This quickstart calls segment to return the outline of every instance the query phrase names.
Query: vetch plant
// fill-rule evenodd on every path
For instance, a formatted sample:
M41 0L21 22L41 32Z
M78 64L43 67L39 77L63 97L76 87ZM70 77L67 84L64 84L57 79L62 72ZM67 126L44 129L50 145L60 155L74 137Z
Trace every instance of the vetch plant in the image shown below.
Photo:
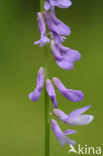
M65 86L59 78L53 77L51 81L48 77L48 75L47 64L46 67L40 67L40 68L38 72L36 86L34 90L34 91L29 94L29 99L34 102L36 102L40 97L43 89L44 87L45 95L45 106L44 104L45 110L45 156L49 156L50 142L50 125L57 139L63 147L66 143L67 145L71 145L75 146L76 142L68 137L66 136L72 134L77 133L76 131L69 129L64 132L62 131L57 122L57 121L52 118L50 122L49 115L50 112L49 107L49 98L50 98L52 102L54 107L52 116L57 117L57 119L70 126L79 125L86 125L92 122L94 117L93 115L86 115L82 113L86 112L90 107L91 106L86 106L82 108L77 109L73 111L68 115L58 108L59 106L56 96L55 89L56 88L60 93L62 95L67 99L72 102L80 102L83 100L84 96L83 92L81 90L69 89ZM72 2L69 0L40 0L40 12L37 13L37 17L39 30L41 35L40 40L39 40L33 43L35 44L39 44L41 48L42 47L46 46L44 45L50 44L51 50L51 51L56 62L59 67L65 70L72 70L74 66L74 62L78 61L81 57L80 53L77 51L63 46L63 43L68 35L70 35L71 31L70 28L57 18L55 14L55 6L59 7L60 8L67 8L71 6ZM49 32L47 32L46 27L48 27ZM46 58L47 60L47 55Z

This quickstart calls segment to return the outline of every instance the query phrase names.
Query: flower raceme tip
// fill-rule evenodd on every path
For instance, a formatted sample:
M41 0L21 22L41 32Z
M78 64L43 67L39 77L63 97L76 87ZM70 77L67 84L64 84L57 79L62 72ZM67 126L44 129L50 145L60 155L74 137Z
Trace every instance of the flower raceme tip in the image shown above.
M40 47L42 47L46 45L48 43L50 43L51 49L54 57L58 66L63 69L66 70L72 70L74 66L74 62L79 60L81 56L79 52L63 46L61 43L65 41L63 40L67 38L64 36L67 36L71 34L71 32L70 28L61 21L62 20L57 19L56 15L55 14L55 8L53 7L51 7L48 12L44 11L43 13L39 12L38 11L37 17L38 21L38 25L41 36L40 40L33 43L36 44L40 44ZM50 31L47 36L46 34L46 24Z

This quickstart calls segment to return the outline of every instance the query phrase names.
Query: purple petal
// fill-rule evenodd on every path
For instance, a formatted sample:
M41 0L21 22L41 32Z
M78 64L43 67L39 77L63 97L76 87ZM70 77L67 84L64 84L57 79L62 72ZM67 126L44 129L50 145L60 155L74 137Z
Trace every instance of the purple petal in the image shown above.
M86 107L75 110L68 115L66 114L62 111L58 109L54 109L53 112L56 116L57 118L61 120L65 123L69 125L86 125L92 122L94 118L94 116L92 115L80 115L90 108L90 106L86 106ZM67 131L63 134L69 134L69 131Z
M68 61L74 61L72 62L78 61L81 57L80 53L78 51L70 49L70 48L65 47L61 44L59 44L58 47L60 50L62 57L63 55L65 59L66 58Z
M36 89L37 88L41 91L44 85L45 75L45 69L42 67L41 67L38 72L37 83Z
M61 43L62 41L63 43L65 38L66 39L65 37L58 34L54 31L55 32L51 32L51 36L55 44L57 44L57 45Z
M65 136L64 140L65 138L65 144L70 145L71 145L75 146L76 144L77 143L73 140Z
M76 90L69 89L65 90L63 93L62 91L62 95L68 99L69 100L73 102L79 102L83 100L84 96L83 92L79 90Z
M67 8L72 5L72 2L69 0L48 0L46 1L44 6L45 10L48 10L52 7L56 6L62 8Z
M69 129L65 131L64 134L67 135L77 133L77 131L71 130Z
M51 42L51 47L53 55L56 60L61 61L64 59L60 53L60 51L57 45L56 46L53 40Z
M60 90L60 89L64 91L66 90L66 88L63 84L58 78L54 77L53 76L53 81L57 89Z
M84 96L83 92L79 90L77 90L67 89L62 83L59 79L54 77L53 80L54 83L56 87L62 95L68 99L69 100L75 102L79 102L83 100Z
M73 61L69 59L69 60L61 54L61 52L57 45L55 45L54 41L51 41L51 47L53 55L56 60L56 62L60 68L67 70L70 70L74 67L73 62Z
M54 115L60 119L60 120L64 120L68 118L68 115L66 114L62 111L58 109L53 109L53 111Z
M34 44L40 44L41 48L42 47L45 45L46 45L47 42L50 42L50 40L46 35L46 28L44 19L42 15L42 13L38 12L37 16L38 18L38 24L39 30L41 34L41 37L39 41L34 42Z
M57 108L57 104L56 95L54 88L50 80L48 78L46 81L46 90L48 94L54 105L54 108Z
M94 117L93 115L81 115L76 118L70 120L69 118L64 121L66 123L69 125L85 125L89 124L93 121Z
M67 8L72 5L72 2L69 0L49 0L51 5L52 6L56 6L62 8Z
M56 121L53 119L51 121L51 125L52 129L54 132L54 133L56 136L57 138L60 134L61 136L63 133L60 128Z
M68 60L62 59L64 60L59 61L57 60L56 62L60 68L64 69L65 70L72 70L74 66L73 64L74 63L70 61L69 63Z
M53 55L56 60L56 63L59 64L57 65L63 69L68 70L69 70L73 69L74 65L74 63L72 62L79 60L81 56L79 52L76 51L69 48L65 47L61 44L59 43L61 42L59 37L55 37L54 40L51 41L51 47Z
M50 7L50 2L46 0L44 3L44 8L46 11L50 9L51 5Z
M64 39L62 40L67 39L65 36L61 36L61 38Z
M36 44L40 44L40 47L44 47L46 44L50 42L50 39L45 35L41 35L41 37L39 41L34 42L35 46Z
M37 81L36 88L33 92L29 94L29 99L34 102L38 100L40 97L42 90L43 86L44 86L45 72L43 67L41 67L38 72Z
M40 33L45 34L46 32L45 22L41 12L39 12L37 13L38 25Z
M69 114L68 119L72 119L76 118L82 114L83 113L87 111L91 106L89 105L87 106L86 106L82 108L77 109L73 111Z
M42 91L40 91L36 88L33 92L29 94L29 99L34 102L35 102L40 98L41 92Z
M59 126L55 120L53 118L51 121L51 126L54 133L56 137L62 146L64 146L66 144L71 145L69 144L75 145L76 144L75 141L72 140L65 136L65 135L61 130Z
M86 125L92 122L94 118L94 116L92 115L80 115L83 113L88 110L91 106L85 106L87 107L80 108L75 110L68 115L68 118L63 121L69 125Z
M51 32L52 30L54 33L54 31L58 34L65 36L66 36L70 35L71 31L69 27L63 23L63 22L56 18L55 13L54 7L53 9L52 7L48 13L46 12L44 12L44 14L45 20L47 25Z

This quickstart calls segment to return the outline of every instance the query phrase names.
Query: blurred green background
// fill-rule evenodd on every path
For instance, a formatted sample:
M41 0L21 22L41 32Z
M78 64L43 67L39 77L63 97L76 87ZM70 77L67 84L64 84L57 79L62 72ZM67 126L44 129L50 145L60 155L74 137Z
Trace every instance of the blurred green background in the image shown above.
M32 91L35 87L37 72L40 66L44 66L44 49L33 45L33 42L39 39L39 33L37 25L36 16L37 11L39 11L39 0L31 0L27 1L21 0L1 0L0 3L0 156L43 156L44 154L44 94L43 92L38 102L34 103L28 99L28 93ZM82 55L82 59L75 63L75 68L71 71L64 71L57 66L49 48L48 49L48 57L49 78L55 76L61 79L64 84L69 88L76 89L80 89L84 92L85 96L84 100L80 103L73 103L64 98L57 91L57 96L59 108L66 112L67 114L73 110L87 105L92 105L91 109L88 112L88 114L94 114L95 118L94 122L86 126L69 127L61 123L59 124L65 131L68 127L79 132L69 137L76 140L77 144L92 146L102 146L103 140L103 70L103 4L103 0L72 0L73 4L69 9L62 9L56 8L56 16L70 26L72 33L65 42L64 45L78 50ZM51 156L68 156L69 146L61 147L52 131L51 134ZM51 109L54 107L50 101Z

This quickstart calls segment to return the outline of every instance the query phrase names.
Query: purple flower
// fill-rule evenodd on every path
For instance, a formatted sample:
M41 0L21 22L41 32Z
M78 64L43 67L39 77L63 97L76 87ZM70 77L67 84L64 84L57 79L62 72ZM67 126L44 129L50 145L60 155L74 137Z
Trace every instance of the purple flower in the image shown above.
M60 68L67 70L69 70L73 69L74 65L74 62L79 60L81 56L80 53L75 50L73 50L69 48L65 47L61 44L56 44L55 45L55 40L53 41L52 39L51 43L51 47L53 55L56 60L56 62ZM59 43L61 41L59 40L56 41L57 42Z
M63 43L65 38L66 40L66 37L60 35L54 31L55 32L51 31L53 32L50 32L51 37L54 42L56 45L61 44L62 41Z
M37 16L38 16L37 20L38 18L38 24L39 30L41 34L41 37L39 41L34 42L34 44L40 44L40 47L44 47L42 46L46 45L47 42L50 42L50 40L46 35L46 28L44 19L42 15L42 13L38 12Z
M51 121L51 126L54 133L56 137L62 146L64 146L66 144L71 145L69 144L74 145L76 144L74 140L72 140L65 136L71 134L76 133L76 131L72 130L67 130L67 131L63 133L56 121L53 119Z
M47 25L51 32L55 32L54 31L58 34L61 35L66 36L70 35L71 31L69 27L63 23L63 22L56 18L55 14L55 10L53 7L49 10L51 11L45 12L44 13L44 17Z
M53 86L50 80L48 78L46 81L46 90L48 94L54 105L54 108L57 108L57 103L55 91Z
M34 102L38 100L40 97L42 90L43 86L44 86L45 72L43 67L41 67L38 72L37 81L36 88L33 92L29 94L29 99Z
M53 111L56 116L65 123L69 125L86 125L92 122L94 117L93 115L83 115L81 114L88 110L91 106L85 106L87 107L80 108L73 111L68 115L66 114L62 111L58 109L54 109Z
M52 7L56 6L60 8L67 8L72 5L72 2L69 0L46 0L44 6L45 10L48 10Z
M58 47L60 50L60 52L63 57L69 61L71 60L73 62L78 61L81 57L80 53L78 51L70 49L70 48L65 47L61 44L59 44Z
M67 89L62 83L59 79L54 77L53 80L54 83L56 87L63 96L69 100L75 102L79 102L83 100L84 96L83 92L79 90L77 90Z

